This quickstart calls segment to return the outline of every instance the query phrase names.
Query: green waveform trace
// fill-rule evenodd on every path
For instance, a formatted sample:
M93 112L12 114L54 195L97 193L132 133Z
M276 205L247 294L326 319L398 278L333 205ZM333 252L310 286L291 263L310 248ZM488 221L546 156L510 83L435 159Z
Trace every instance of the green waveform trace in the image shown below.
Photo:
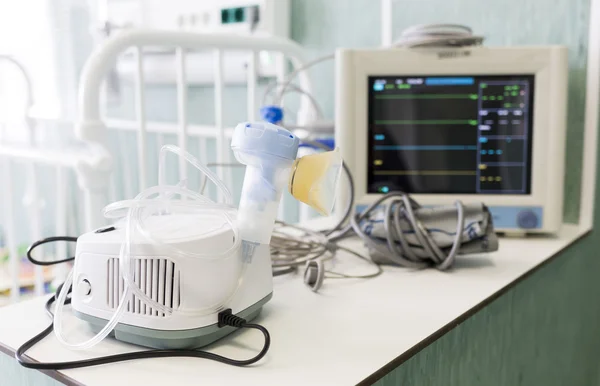
M380 94L375 96L376 99L465 99L478 100L478 95L476 94Z
M402 124L411 125L416 125L427 124L431 125L438 124L452 124L467 125L476 126L479 122L476 120L375 120L375 124L397 124L404 125Z

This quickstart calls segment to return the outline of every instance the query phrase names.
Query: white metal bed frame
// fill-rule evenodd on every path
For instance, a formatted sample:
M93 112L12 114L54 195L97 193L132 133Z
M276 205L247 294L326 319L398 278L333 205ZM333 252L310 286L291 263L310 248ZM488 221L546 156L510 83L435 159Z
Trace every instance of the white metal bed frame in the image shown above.
M94 51L84 66L79 85L78 120L75 125L75 136L82 141L80 148L53 150L34 145L17 147L0 143L0 163L2 167L4 214L2 223L6 230L6 240L10 255L11 289L11 302L19 299L19 267L15 229L15 198L13 192L13 162L26 163L29 172L35 202L39 201L36 168L42 166L55 168L56 200L55 206L56 222L50 234L43 234L41 223L42 211L34 206L27 214L31 221L31 237L36 239L47 236L67 233L69 226L66 215L68 203L75 198L69 196L68 172L75 176L83 201L83 217L84 231L94 229L105 223L101 210L115 194L109 189L116 156L110 151L107 140L109 129L134 131L136 135L137 159L137 182L142 189L149 186L146 176L148 167L147 138L150 133L156 133L161 143L163 134L176 134L178 146L187 150L190 138L198 138L201 149L206 149L206 138L216 138L216 163L229 162L227 143L232 129L224 126L227 109L224 98L225 79L223 69L226 51L248 51L246 116L249 121L257 119L258 105L257 57L260 51L269 51L278 53L278 68L277 81L284 81L288 59L294 69L303 66L305 54L301 47L290 40L271 37L238 36L169 31L140 30L123 31L106 41ZM173 48L175 55L177 106L177 123L149 122L145 108L145 82L143 64L145 47ZM212 50L214 61L214 126L193 125L189 123L187 110L188 88L186 73L186 55L194 50ZM133 121L108 119L103 112L104 79L121 55L132 48L135 54L136 70L134 83L135 117ZM298 115L299 119L315 112L309 100L302 96ZM297 75L300 87L308 93L311 89L310 79L304 71ZM44 283L41 270L36 266L35 293L42 295ZM232 186L231 175L222 168L217 171L228 186ZM179 162L179 174L182 179L186 177L186 163ZM59 246L55 253L66 257L66 246ZM134 172L130 170L123 178L134 178ZM135 194L129 187L124 194L129 197ZM206 159L203 153L199 158L206 163Z

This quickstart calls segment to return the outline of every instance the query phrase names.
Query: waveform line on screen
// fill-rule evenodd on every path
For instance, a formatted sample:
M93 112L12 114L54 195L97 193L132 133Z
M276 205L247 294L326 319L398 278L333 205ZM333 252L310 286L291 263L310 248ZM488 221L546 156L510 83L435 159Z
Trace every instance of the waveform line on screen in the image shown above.
M469 145L408 145L378 145L374 146L374 150L431 150L435 151L452 150L477 150L477 146Z
M466 175L470 176L472 175L476 175L476 171L462 170L386 170L384 171L374 171L374 175Z
M526 165L526 163L524 162L486 162L484 163L488 166L493 166L512 167L522 167Z
M380 94L375 96L376 99L465 99L478 100L478 95L476 94Z
M517 194L525 193L525 191L524 189L520 190L496 190L484 189L480 189L480 192L493 193L503 194L512 193L519 193Z
M375 124L387 124L410 125L415 125L427 124L429 125L440 124L449 125L447 124L467 125L476 126L479 122L476 120L375 120Z

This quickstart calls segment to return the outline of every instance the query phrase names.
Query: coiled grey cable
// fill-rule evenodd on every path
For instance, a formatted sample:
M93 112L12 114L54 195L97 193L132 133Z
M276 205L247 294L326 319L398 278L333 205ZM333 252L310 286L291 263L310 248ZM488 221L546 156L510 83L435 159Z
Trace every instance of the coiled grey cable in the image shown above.
M320 258L327 261L331 256L332 249L324 235L301 227L281 222L277 222L270 242L272 259L272 265L274 269L293 267L303 265L308 261ZM295 231L293 232L286 232L286 228Z
M442 271L452 267L461 245L461 235L464 228L464 212L463 205L459 200L455 203L458 219L456 226L456 232L451 249L448 254L444 253L430 236L429 232L415 215L415 210L421 207L405 193L397 192L392 192L383 196L371 204L366 210L351 217L351 228L367 245L385 256L398 265L410 268L423 268L434 266ZM384 225L386 236L385 241L379 241L367 234L361 227L361 222L369 217L384 202ZM400 216L408 220L416 237L419 241L419 245L411 245L406 238L400 222ZM416 248L424 250L426 257L418 257L414 252ZM396 241L400 243L399 247Z
M454 24L430 24L428 25L416 25L403 30L400 36L392 45L396 47L406 47L410 48L423 47L459 47L477 45L482 44L484 37L473 34L471 29L466 26Z
M372 278L380 275L383 271L380 265L374 263L371 259L357 252L340 245L338 243L328 240L324 233L314 231L300 226L279 222L279 227L275 228L271 241L271 252L274 275L282 274L295 271L297 267L305 265L308 262L318 260L325 262L332 259L338 250L343 250L365 261L374 267L375 271L364 274L354 274L352 275L326 269L324 272L326 278L350 278L361 279ZM295 231L297 235L285 231L286 228Z

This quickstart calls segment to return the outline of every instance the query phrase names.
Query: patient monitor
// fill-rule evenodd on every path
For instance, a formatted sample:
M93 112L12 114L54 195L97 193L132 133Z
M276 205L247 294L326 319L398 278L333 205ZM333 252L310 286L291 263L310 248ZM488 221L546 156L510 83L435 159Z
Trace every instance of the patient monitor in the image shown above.
M465 203L476 200L485 203L492 213L495 228L499 231L519 233L552 233L557 231L562 221L566 112L567 72L567 49L560 46L530 47L479 47L454 48L403 48L352 50L340 49L336 55L336 143L341 149L343 158L355 178L354 190L356 210L360 210L386 192L401 191L409 194L423 205L445 205L460 200ZM350 198L349 194L340 198L337 206L341 212Z

